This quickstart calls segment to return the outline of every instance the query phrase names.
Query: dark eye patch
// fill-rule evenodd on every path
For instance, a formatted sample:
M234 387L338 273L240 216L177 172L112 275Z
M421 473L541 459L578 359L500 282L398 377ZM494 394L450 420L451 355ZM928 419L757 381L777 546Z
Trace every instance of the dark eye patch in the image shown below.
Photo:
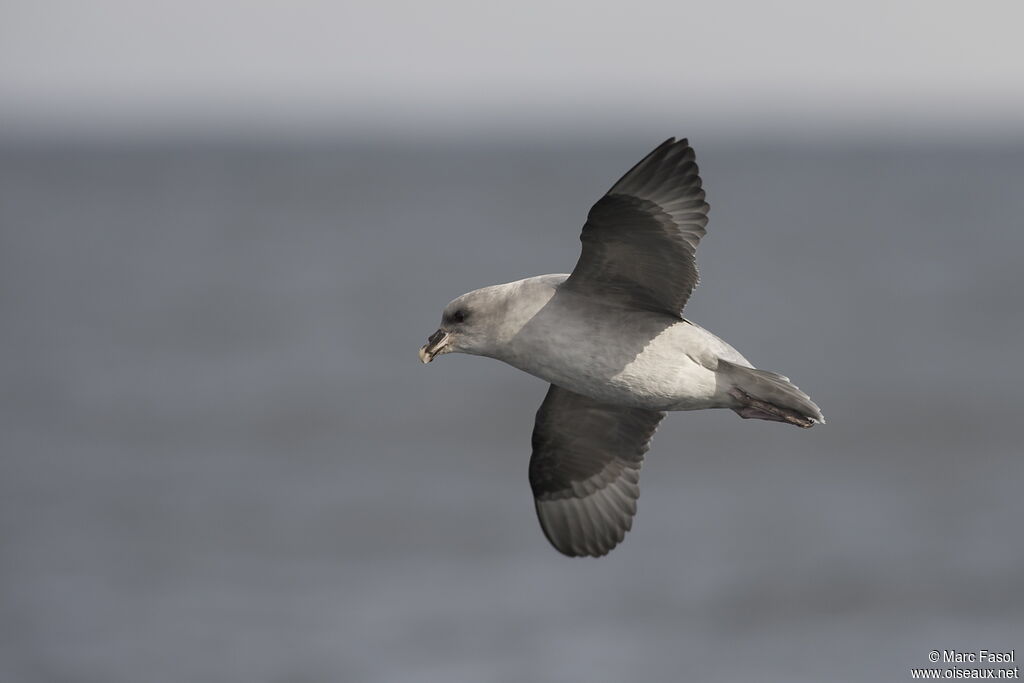
M451 316L451 321L457 323L462 323L466 320L467 314L464 309L457 309Z

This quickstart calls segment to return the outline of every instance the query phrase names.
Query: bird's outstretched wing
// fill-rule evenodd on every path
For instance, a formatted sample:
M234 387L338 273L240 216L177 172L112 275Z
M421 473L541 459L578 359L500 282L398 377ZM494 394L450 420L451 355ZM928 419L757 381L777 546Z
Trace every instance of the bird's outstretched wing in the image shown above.
M529 475L539 521L547 538L556 549L568 556L603 556L616 546L631 527L639 491L639 471L651 438L664 413L601 403L552 384L537 414L532 440L533 451L529 467Z
M695 253L699 240L705 235L709 206L705 201L694 153L687 140L670 138L649 154L620 179L591 209L581 235L582 255L564 286L587 294L616 300L627 306L666 313L678 318L698 280Z

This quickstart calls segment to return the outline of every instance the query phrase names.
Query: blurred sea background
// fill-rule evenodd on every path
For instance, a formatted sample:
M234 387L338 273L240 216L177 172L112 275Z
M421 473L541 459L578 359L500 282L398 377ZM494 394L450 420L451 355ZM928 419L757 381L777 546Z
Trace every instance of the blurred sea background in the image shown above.
M1020 255L1024 250L1024 138L1020 45L998 41L1017 10L969 21L941 2L842 34L843 17L791 12L802 20L788 30L832 51L758 52L756 42L738 61L686 55L686 41L729 41L727 14L715 15L718 38L683 32L680 45L650 44L639 25L674 9L653 5L623 41L646 48L623 58L617 42L593 48L586 30L565 39L597 61L590 71L569 47L554 49L573 19L613 37L624 16L595 19L563 9L539 28L513 21L503 34L459 3L444 10L463 23L437 30L506 48L488 56L419 35L411 18L389 26L380 8L302 4L297 16L270 3L214 3L214 19L240 15L243 30L212 29L189 12L161 6L172 30L197 39L186 53L171 53L153 10L105 0L98 15L8 5L0 68L0 680L6 682L635 681L906 681L932 650L1024 650L1024 462L1019 421L1024 309ZM668 135L691 137L713 210L698 257L703 279L685 314L730 342L758 366L786 373L821 405L830 424L806 431L714 411L671 414L659 428L642 474L639 516L623 544L601 560L567 559L549 547L537 525L526 475L533 418L547 385L492 360L451 354L424 368L415 356L448 300L474 287L573 268L587 209L623 172ZM353 43L336 46L336 69L318 73L315 51L286 52L307 30L327 45L317 8ZM723 94L750 67L758 84L789 84L736 102ZM530 59L557 72L515 72L511 36L529 39ZM354 52L385 39L403 57L363 64ZM668 52L708 66L707 82L659 58ZM965 57L944 41L966 22L973 52ZM854 46L864 36L877 38L874 62L859 63ZM573 100L606 82L623 96ZM567 99L549 96L558 77L579 87ZM279 15L288 41L262 41ZM668 95L646 98L641 88L664 78ZM906 39L903 29L922 17L927 30ZM268 87L222 93L225 82ZM839 74L831 91L819 77L830 68ZM37 52L42 37L71 41ZM611 76L601 60L626 60ZM337 100L309 95L333 87Z

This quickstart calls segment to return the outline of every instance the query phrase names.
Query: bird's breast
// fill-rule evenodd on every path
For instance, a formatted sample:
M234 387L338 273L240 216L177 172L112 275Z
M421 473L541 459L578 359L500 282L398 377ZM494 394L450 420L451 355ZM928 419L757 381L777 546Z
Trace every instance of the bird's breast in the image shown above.
M661 315L610 308L601 310L578 306L559 310L556 306L540 312L523 327L508 346L509 354L501 359L518 368L556 385L607 403L659 410L680 410L709 407L716 394L715 373L703 365L693 351L699 351L699 328Z

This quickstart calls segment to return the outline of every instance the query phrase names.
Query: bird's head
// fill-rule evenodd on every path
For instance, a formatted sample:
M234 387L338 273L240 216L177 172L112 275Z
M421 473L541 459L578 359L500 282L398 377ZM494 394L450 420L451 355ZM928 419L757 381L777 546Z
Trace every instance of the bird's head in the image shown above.
M479 355L488 355L497 342L497 337L503 326L508 298L504 284L472 291L457 298L444 307L440 328L430 336L427 343L419 349L420 360L424 363L429 363L437 356L452 352L458 352Z

